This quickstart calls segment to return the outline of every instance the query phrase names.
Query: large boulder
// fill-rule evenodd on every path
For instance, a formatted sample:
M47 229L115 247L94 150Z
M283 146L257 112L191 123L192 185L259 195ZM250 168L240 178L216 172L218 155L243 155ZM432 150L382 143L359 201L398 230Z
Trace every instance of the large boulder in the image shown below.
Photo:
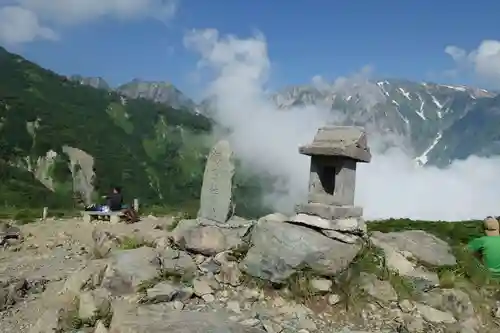
M116 295L121 295L135 292L139 290L143 284L151 281L158 277L161 271L161 260L159 255L153 248L147 247L143 247L135 249L111 252L110 262L105 272L102 285Z
M347 268L362 248L361 243L348 244L330 238L308 227L281 222L271 221L260 221L252 232L251 241L252 246L241 263L241 269L252 276L278 283L282 282L301 269L309 269L320 275L333 276Z
M383 233L381 232L375 232L372 234L372 238L389 245L400 252L410 254L421 263L433 266L441 266L456 265L457 263L456 259L452 253L449 244L433 235L421 230L407 230L409 231Z
M211 332L224 333L266 333L262 329L247 327L231 321L228 314L220 311L216 313L205 313L190 311L173 311L164 303L137 307L135 306L126 306L118 311L114 314L110 328L110 333L162 333L166 332L173 333L207 333Z
M171 236L176 245L191 252L211 256L221 252L243 247L246 243L244 238L248 233L253 224L253 221L247 221L236 217L223 224L215 223L208 220L199 219L193 220L185 220L181 221L173 232Z

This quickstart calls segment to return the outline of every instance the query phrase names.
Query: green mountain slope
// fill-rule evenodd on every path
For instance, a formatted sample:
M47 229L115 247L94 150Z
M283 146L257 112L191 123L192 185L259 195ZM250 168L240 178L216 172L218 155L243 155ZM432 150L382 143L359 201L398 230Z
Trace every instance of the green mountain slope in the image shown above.
M211 121L205 117L181 111L143 99L130 99L126 101L116 93L83 85L56 74L0 48L0 152L2 159L0 174L1 205L42 205L53 199L61 206L69 205L67 198L73 197L73 190L88 195L90 184L101 194L111 186L117 184L124 187L129 197L139 197L144 203L176 205L196 198L199 192L206 150L207 137L212 127Z

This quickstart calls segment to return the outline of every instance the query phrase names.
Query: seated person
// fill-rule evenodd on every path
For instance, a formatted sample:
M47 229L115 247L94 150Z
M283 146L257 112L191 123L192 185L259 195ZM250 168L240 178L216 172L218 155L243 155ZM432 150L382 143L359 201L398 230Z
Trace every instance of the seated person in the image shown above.
M485 236L480 237L473 240L468 244L468 247L474 254L488 269L495 278L500 278L500 240L499 223L497 219L491 216L484 219L483 225Z
M109 207L110 211L120 211L124 208L123 205L123 197L121 193L121 188L117 187L113 187L112 191L109 195L105 196L106 200L106 205Z
M121 188L117 187L113 187L112 193L107 196L106 195L107 205L111 211L122 211L124 214L127 222L132 223L137 222L139 219L137 213L134 209L130 208L126 205L123 204L123 197L122 193Z

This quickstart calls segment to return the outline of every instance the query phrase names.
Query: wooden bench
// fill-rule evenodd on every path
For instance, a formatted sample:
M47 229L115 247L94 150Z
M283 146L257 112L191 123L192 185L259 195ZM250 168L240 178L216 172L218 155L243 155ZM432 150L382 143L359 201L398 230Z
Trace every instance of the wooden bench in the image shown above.
M119 211L102 212L100 211L81 211L84 222L90 223L92 220L105 219L110 221L110 223L119 223L121 219L125 216L123 212Z

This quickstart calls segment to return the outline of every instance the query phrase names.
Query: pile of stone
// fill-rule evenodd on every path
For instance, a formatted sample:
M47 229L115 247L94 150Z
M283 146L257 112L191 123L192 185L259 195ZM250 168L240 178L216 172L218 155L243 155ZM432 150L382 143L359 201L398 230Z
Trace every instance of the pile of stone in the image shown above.
M355 243L359 240L359 236L364 236L366 232L366 227L362 217L363 209L354 205L356 178L356 162L370 163L371 157L370 151L367 145L367 139L364 131L356 127L325 127L319 129L312 144L298 148L299 152L311 157L308 203L296 206L297 215L292 218L290 222L299 223L319 229L322 233L331 238L348 243Z
M278 283L284 281L300 269L308 269L319 275L333 276L346 269L362 248L363 237L366 236L366 227L362 215L362 208L354 206L356 162L369 162L371 158L365 133L357 127L325 127L319 129L312 144L299 148L300 153L311 156L310 176L308 202L297 206L295 216L289 218L285 216L274 214L260 220L252 234L252 246L242 263L242 269L251 275Z
M309 203L298 206L297 215L291 218L280 214L273 214L262 218L258 221L248 221L234 215L232 209L232 179L234 172L233 154L227 141L221 141L215 145L208 157L200 199L200 208L197 219L181 221L172 234L172 241L178 247L195 254L212 255L226 251L245 250L244 257L239 266L246 274L276 283L282 283L299 270L308 269L322 276L332 276L346 269L362 248L361 239L366 230L362 217L362 209L353 205L355 181L355 169L357 161L369 162L370 156L365 133L356 128L334 127L319 129L312 146L302 147L299 151L312 155L311 164L311 174Z

